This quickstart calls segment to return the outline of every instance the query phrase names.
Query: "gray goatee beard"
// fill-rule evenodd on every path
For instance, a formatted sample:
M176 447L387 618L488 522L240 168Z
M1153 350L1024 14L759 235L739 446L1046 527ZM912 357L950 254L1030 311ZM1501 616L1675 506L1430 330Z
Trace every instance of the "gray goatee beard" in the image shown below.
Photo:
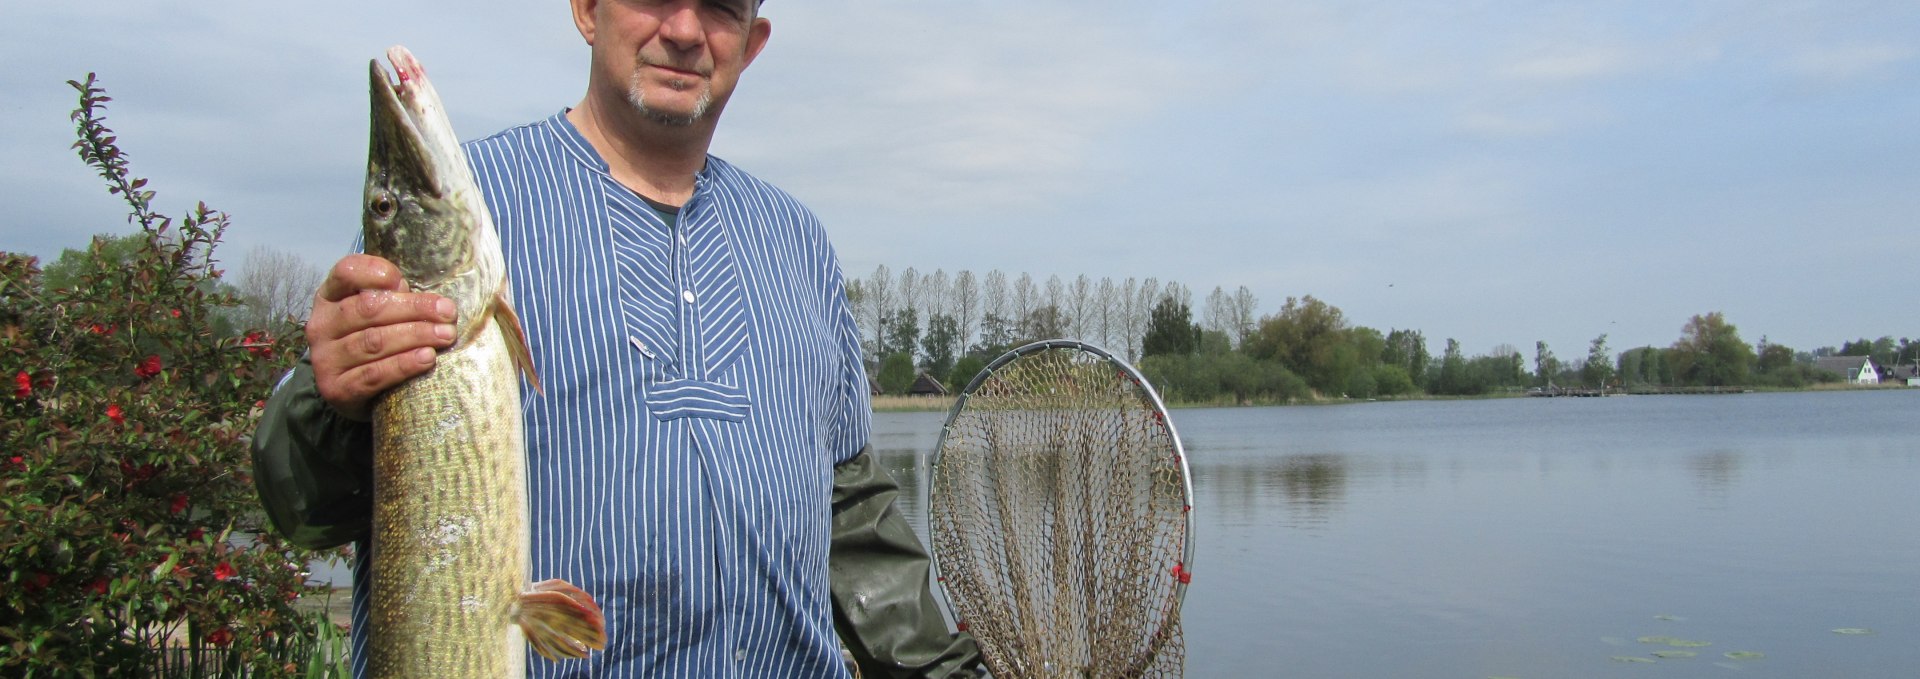
M636 72L630 78L627 98L630 104L644 116L653 121L663 125L684 127L693 125L704 117L711 103L712 93L710 86L703 88L691 112L680 114L663 111L652 108L646 103L642 86L640 73ZM684 86L682 81L674 81L673 85L678 89Z

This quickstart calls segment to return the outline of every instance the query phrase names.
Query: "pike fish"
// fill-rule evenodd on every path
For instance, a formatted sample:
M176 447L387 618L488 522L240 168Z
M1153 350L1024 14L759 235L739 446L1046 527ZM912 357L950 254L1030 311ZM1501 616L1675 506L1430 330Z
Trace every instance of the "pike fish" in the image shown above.
M581 658L605 645L604 617L592 598L574 585L555 580L531 584L524 451L519 383L522 374L539 389L521 326L511 307L500 241L442 105L419 63L401 46L387 51L396 79L391 81L377 59L371 63L371 136L363 215L363 250L395 263L412 289L453 299L458 309L455 344L438 355L434 369L385 393L374 406L374 479L368 667L373 676L435 679L524 677L527 644L549 659Z

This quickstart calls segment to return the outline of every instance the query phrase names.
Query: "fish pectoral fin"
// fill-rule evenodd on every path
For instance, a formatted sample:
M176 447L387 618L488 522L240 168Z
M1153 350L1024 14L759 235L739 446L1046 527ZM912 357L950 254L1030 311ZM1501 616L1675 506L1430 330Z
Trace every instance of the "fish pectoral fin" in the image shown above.
M540 380L534 366L530 349L522 325L507 296L504 291L496 296L492 309L492 314L507 340L508 349L516 366L537 392L544 394Z
M586 658L593 650L604 650L607 641L604 616L590 594L563 580L548 580L537 584L519 596L514 618L528 643L542 656L550 660Z

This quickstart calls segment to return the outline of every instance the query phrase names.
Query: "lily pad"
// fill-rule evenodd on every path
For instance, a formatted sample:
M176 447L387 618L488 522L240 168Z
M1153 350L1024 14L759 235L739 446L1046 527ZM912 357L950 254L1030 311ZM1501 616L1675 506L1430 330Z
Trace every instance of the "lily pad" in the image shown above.
M1652 655L1665 659L1691 658L1698 654L1692 651L1676 650L1653 651Z
M1750 651L1731 651L1724 654L1725 657L1734 660L1757 660L1765 657L1763 653Z
M1874 633L1873 630L1865 628L1839 628L1831 630L1833 633L1845 635L1869 635Z
M1711 642L1688 640L1662 635L1641 636L1636 640L1645 644L1665 645L1676 647L1702 647L1711 645Z
M1633 663L1651 663L1655 662L1653 659L1640 656L1633 656L1616 655L1610 657L1614 662Z

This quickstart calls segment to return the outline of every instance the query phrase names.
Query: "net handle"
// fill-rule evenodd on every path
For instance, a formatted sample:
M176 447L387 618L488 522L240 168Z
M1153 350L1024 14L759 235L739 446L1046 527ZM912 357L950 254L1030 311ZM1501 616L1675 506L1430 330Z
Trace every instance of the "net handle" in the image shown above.
M1010 350L991 361L973 377L956 398L943 424L929 469L938 469L945 442L951 431L953 423L964 408L971 394L1000 368L1010 362L1026 355L1054 349L1073 349L1098 356L1123 372L1143 389L1151 406L1167 429L1180 474L1183 498L1185 523L1180 571L1172 574L1176 578L1175 603L1176 609L1182 606L1193 568L1195 524L1193 515L1194 497L1189 466L1183 443L1162 399L1149 380L1131 364L1099 346L1078 340L1058 338L1035 341ZM937 576L940 570L938 555L934 554L933 562ZM924 506L931 507L931 485Z

